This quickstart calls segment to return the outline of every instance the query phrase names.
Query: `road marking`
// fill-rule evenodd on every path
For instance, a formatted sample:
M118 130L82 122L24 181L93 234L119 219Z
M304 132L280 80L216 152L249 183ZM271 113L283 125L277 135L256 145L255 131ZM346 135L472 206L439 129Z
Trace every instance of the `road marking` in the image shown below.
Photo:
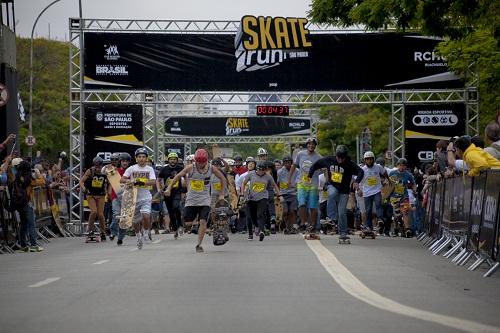
M159 239L152 242L154 244L158 244L161 240L162 239Z
M52 278L48 278L44 280L34 284L27 286L30 288L35 288L43 286L59 280L62 278L58 277L54 277Z
M139 249L137 248L133 248L129 250L131 252L136 251Z
M326 270L339 285L343 289L352 296L368 304L383 310L450 327L472 333L500 333L500 328L476 322L439 314L411 307L397 302L383 296L371 290L357 278L325 247L318 240L306 240L306 243Z
M111 260L103 260L93 263L93 265L100 265L110 261Z

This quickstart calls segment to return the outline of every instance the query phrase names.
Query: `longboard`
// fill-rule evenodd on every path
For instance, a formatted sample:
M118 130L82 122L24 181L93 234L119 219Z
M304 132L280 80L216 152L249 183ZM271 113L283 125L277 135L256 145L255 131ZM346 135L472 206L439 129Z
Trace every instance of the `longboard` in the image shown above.
M283 220L283 207L282 203L283 197L281 196L274 198L275 211L276 215L276 226L277 230L279 230L281 226L281 224Z
M127 229L131 227L134 219L135 211L137 196L137 187L132 185L127 185L124 189L122 196L121 203L121 209L119 219L119 227L122 229Z
M63 237L67 236L66 231L65 231L61 221L59 212L59 208L53 194L52 190L48 190L48 197L51 210L52 216L60 232L63 236Z
M108 165L106 168L106 172L107 178L113 189L116 194L120 193L122 190L121 184L120 182L121 176L118 172L114 166Z

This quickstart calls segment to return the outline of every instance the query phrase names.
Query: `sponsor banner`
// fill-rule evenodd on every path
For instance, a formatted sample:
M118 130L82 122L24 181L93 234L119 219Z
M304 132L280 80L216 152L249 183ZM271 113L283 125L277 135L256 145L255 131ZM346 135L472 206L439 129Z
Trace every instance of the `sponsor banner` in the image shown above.
M485 195L486 175L475 176L473 181L472 196L470 211L470 219L468 235L468 248L469 248L475 251L479 251L479 239L481 222L484 202Z
M466 234L468 227L468 219L470 210L472 179L470 176L465 178L449 178L445 179L445 202L443 216L443 226L451 232L462 235Z
M416 166L420 167L423 163L428 162L433 160L437 141L442 140L449 140L451 137L464 135L466 131L466 112L464 104L428 104L424 105L405 105L405 156L408 160L409 166Z
M99 106L85 106L84 134L85 150L85 168L92 166L92 161L94 157L99 156L103 159L105 163L110 163L110 158L112 153L128 152L134 161L134 153L136 149L143 146L142 110L142 106L138 105L131 105L127 106L121 105L101 105Z
M439 231L442 220L443 209L444 199L444 182L440 181L435 184L434 200L433 205L433 209L432 220L430 228L431 232L431 236L439 235Z
M310 133L311 128L310 119L302 118L276 117L263 118L261 117L222 117L206 118L184 117L172 117L165 120L165 131L168 135L187 136L217 136L221 137L228 136L260 136L283 135L306 135Z
M484 191L483 215L479 235L479 250L487 254L492 258L494 255L493 250L496 245L495 236L495 232L497 228L498 218L498 204L500 197L500 193L497 186L500 184L500 172L488 172L486 179L487 179Z
M303 91L422 88L452 88L463 87L463 82L448 70L447 62L434 52L438 39L415 35L394 33L315 33L306 29L307 20L302 18L279 18L244 16L237 34L175 34L171 33L159 34L108 32L104 33L84 32L84 63L85 85L86 89L133 89L207 91Z
M176 143L169 143L165 144L165 150L164 148L165 154L165 163L163 164L167 164L167 157L169 153L176 153L180 159L185 159L185 155L184 144Z
M433 221L434 203L434 199L436 187L434 183L431 188L427 197L427 198L424 221L424 229L426 230L427 234L432 235L435 233L432 229L434 225Z

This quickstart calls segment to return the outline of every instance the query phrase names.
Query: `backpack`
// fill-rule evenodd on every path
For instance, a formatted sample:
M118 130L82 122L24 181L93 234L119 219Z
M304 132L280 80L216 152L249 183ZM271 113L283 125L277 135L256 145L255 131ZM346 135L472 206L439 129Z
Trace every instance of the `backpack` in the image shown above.
M27 191L20 180L16 179L15 181L8 185L9 194L10 198L7 207L6 207L9 212L13 212L21 209L27 205L29 201Z

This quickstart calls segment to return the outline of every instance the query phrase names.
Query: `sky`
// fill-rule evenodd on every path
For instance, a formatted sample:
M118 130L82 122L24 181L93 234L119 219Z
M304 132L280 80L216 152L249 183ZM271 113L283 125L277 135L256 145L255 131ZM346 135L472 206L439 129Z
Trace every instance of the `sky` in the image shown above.
M173 19L184 20L234 20L239 21L243 15L255 15L291 17L306 17L311 0L175 0L144 0L140 1L134 0L82 0L83 18L120 19L148 19L169 20ZM62 0L49 8L41 17L37 24L35 31L35 37L49 38L50 29L50 39L67 40L69 35L68 21L69 17L79 17L78 0ZM15 0L16 30L17 35L24 37L29 37L36 17L52 0Z

